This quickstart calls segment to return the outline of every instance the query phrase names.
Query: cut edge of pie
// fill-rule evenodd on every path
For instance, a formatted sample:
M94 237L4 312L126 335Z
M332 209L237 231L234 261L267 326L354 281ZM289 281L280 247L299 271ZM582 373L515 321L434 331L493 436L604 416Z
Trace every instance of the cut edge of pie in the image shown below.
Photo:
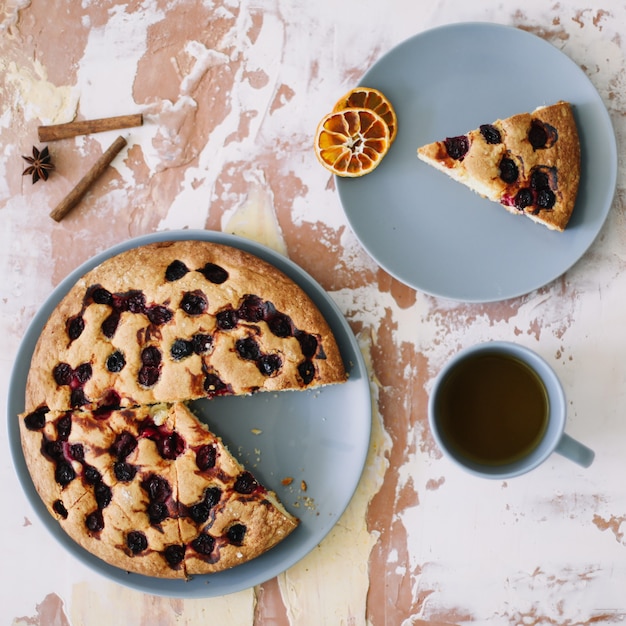
M555 231L564 231L574 210L580 181L581 161L580 139L571 103L560 101L554 104L541 106L529 113L522 113L481 126L462 135L424 145L417 149L419 159L482 196L501 205L512 214L522 215Z

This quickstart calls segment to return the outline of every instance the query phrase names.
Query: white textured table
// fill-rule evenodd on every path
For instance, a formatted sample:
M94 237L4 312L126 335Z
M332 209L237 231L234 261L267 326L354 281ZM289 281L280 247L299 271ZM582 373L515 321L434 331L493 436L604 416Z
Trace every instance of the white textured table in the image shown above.
M626 453L626 223L623 210L624 172L619 170L617 195L606 224L589 251L564 276L534 293L501 303L469 305L440 300L405 287L377 267L348 228L331 176L317 164L310 142L317 122L338 96L354 85L375 60L401 41L428 28L456 21L486 21L516 26L545 38L584 68L610 112L620 149L626 126L625 61L626 7L592 1L503 3L492 0L294 2L286 0L200 3L151 0L141 3L5 0L0 13L0 335L2 339L0 394L5 403L13 361L27 324L57 283L87 258L129 237L166 229L203 228L239 233L285 253L317 279L338 303L359 339L371 376L374 412L373 435L367 467L350 506L328 537L300 563L259 587L218 598L185 600L144 595L111 582L87 569L53 541L25 499L12 466L6 435L0 438L0 480L2 484L0 614L3 623L24 626L183 624L289 625L512 624L614 624L626 619ZM463 346L489 339L512 339L535 349L553 365L564 384L570 408L568 431L597 451L596 462L585 471L556 455L533 473L507 482L482 481L464 474L440 457L427 429L426 406L431 380L447 357ZM33 185L22 174L24 156L37 141L37 125L143 112L145 124L126 133L129 144L80 205L59 224L49 218L49 213L116 136L113 132L57 142L54 147L57 170L49 181Z

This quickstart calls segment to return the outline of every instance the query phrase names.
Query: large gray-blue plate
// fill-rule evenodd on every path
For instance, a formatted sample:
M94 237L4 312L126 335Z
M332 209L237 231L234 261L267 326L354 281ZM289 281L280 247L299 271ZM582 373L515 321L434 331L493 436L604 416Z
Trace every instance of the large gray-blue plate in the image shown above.
M558 49L537 36L512 27L483 23L459 23L426 31L403 42L374 64L359 84L380 89L388 96L398 114L398 137L377 169L360 179L336 178L336 185L348 220L359 241L380 266L403 283L429 294L458 301L477 302L497 301L521 295L550 283L577 262L596 238L607 216L615 191L617 171L616 143L612 125L602 99L584 72ZM579 193L574 212L565 233L556 233L521 216L513 215L417 159L416 150L421 145L464 133L483 124L560 100L573 103L582 146L582 172Z
M123 585L151 594L178 597L210 597L242 590L268 580L292 566L314 548L330 531L350 501L360 478L368 450L371 426L371 398L368 375L354 335L342 314L328 295L312 277L288 259L250 240L217 232L185 230L148 235L125 242L94 257L71 274L57 287L33 319L19 349L12 374L8 404L8 431L14 464L25 493L42 522L57 540L78 559L101 574ZM301 519L299 527L279 545L252 561L221 573L195 577L188 582L158 579L122 571L94 557L71 540L47 511L35 490L23 457L16 415L24 411L25 383L33 351L42 328L53 309L80 276L106 259L127 249L157 241L182 239L217 242L243 249L268 261L288 275L308 293L328 321L337 339L349 376L347 383L304 392L262 393L247 397L196 401L193 408L225 442L233 453L268 486L275 490L287 508ZM284 477L294 477L293 486L284 486L281 482ZM300 480L307 482L306 493L300 491Z

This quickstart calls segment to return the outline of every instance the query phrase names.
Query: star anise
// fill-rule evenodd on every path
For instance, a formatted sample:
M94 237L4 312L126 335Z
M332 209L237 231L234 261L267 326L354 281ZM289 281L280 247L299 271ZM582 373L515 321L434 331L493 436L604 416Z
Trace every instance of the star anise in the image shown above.
M50 173L54 168L47 145L40 151L34 146L32 150L32 157L28 156L21 156L30 165L24 170L23 175L32 175L32 183L35 184L38 180L43 179L45 182L48 178Z

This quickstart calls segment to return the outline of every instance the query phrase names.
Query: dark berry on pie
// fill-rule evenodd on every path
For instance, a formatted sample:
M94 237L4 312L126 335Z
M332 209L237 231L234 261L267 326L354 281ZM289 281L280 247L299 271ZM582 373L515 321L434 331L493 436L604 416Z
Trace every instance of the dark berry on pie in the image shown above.
M469 149L469 140L467 136L463 135L444 139L444 144L448 155L455 160L460 160L464 158Z
M205 522L208 518L210 514L210 507L204 502L200 502L189 507L188 513L190 518L197 524L201 524Z
M255 295L246 295L240 305L238 312L239 318L247 322L255 323L263 320L266 313L266 306L262 299Z
M113 301L113 296L109 291L104 288L100 286L95 286L91 292L91 297L94 303L99 304L107 305L111 305Z
M499 167L499 173L500 177L506 184L511 184L518 180L519 172L518 168L516 164L512 159L507 157L503 157L500 162Z
M280 370L282 366L282 361L281 357L277 354L269 354L261 356L258 360L257 365L259 370L263 375L267 376L271 376Z
M246 526L240 523L232 525L227 532L227 537L231 544L241 546L243 542L245 535L247 529Z
M481 125L479 129L483 137L488 144L498 144L502 142L500 131L494 126L490 124L484 124L486 125Z
M196 464L201 471L206 471L214 467L217 459L217 448L213 445L205 444L196 451Z
M84 363L79 365L74 374L76 384L81 385L85 384L92 376L92 367L90 363Z
M293 326L289 317L283 313L277 312L267 319L267 323L271 331L275 336L283 338L291 336L293 332Z
M69 454L71 458L80 462L84 460L84 446L80 443L76 443L74 444L70 444L69 449Z
M198 270L206 279L215 284L221 284L225 282L229 276L227 271L221 267L215 264L209 262L202 268Z
M124 367L126 363L124 356L120 351L115 351L107 358L106 365L108 371L112 373L119 373Z
M251 473L247 471L243 471L237 478L233 487L235 491L241 494L247 495L253 493L259 486L257 482Z
M224 395L230 393L230 387L219 378L216 374L212 373L207 373L203 385L205 393L210 397L213 396Z
M222 491L217 487L213 487L211 488L207 488L204 493L204 503L211 508L215 506L220 500L222 495Z
M157 347L153 346L148 346L142 350L141 356L141 360L144 365L152 367L158 367L161 363L161 352Z
M99 481L94 487L94 493L98 507L101 509L106 508L110 504L112 497L112 492L109 486L104 483L105 482Z
M212 553L215 546L215 538L205 533L201 533L199 536L194 539L191 543L192 548L197 552L204 555L209 555Z
M115 390L109 389L103 398L100 402L100 406L93 411L93 414L96 419L105 419L109 417L112 411L120 408L121 404L121 399L119 394Z
M85 522L87 529L91 532L101 532L104 528L104 520L101 509L97 509L86 517Z
M72 389L70 396L70 402L72 407L80 407L86 405L88 401L82 388Z
M118 461L114 463L114 472L116 477L118 481L123 482L129 482L134 479L138 469L134 466L123 461Z
M101 324L101 331L106 337L110 339L114 336L120 321L120 314L114 310L109 315Z
M151 420L147 420L140 426L140 434L155 442L160 455L165 459L173 460L182 454L185 448L185 441L177 432L169 431L163 427L157 427Z
M527 188L522 188L516 195L514 201L515 207L521 210L525 209L527 207L533 205L534 197L531 189Z
M56 482L62 486L68 485L76 476L75 471L71 464L63 459L58 461L56 466L55 473L55 478Z
M79 315L69 319L67 323L67 333L70 340L73 341L77 339L82 333L85 327L85 323L83 317Z
M186 313L191 316L195 316L203 314L208 309L208 301L205 294L199 290L193 290L195 291L185 293L181 299L180 308Z
M550 187L550 178L548 172L541 168L535 168L531 174L530 180L531 188L537 190L545 189Z
M94 467L90 465L85 465L83 468L83 476L85 481L89 484L94 485L102 481L102 476L100 472Z
M127 535L126 540L127 546L132 554L137 554L146 550L148 546L148 542L146 537L144 533L140 531L130 531Z
M72 369L70 365L66 363L58 363L54 368L52 373L55 381L57 385L62 386L69 385L72 379Z
M221 311L216 314L216 323L218 328L222 330L231 330L237 326L238 320L238 316L236 311L230 308Z
M548 188L544 188L537 191L536 205L542 209L552 209L556 201L556 197L554 193Z
M305 332L300 331L295 335L299 343L304 357L309 359L314 357L316 355L318 348L318 342L317 338L313 335Z
M124 460L130 454L134 451L137 446L137 440L134 435L127 431L118 434L109 451L120 460Z
M44 406L25 416L24 423L27 429L33 431L40 430L44 428L45 424L45 416L49 408Z
M539 149L549 147L557 140L557 132L555 128L538 120L532 120L528 135L528 139L534 149Z
M213 344L213 337L210 335L198 333L192 337L192 344L193 352L199 355L203 354L209 351Z
M220 489L216 487L205 489L202 501L199 502L189 507L188 514L195 523L200 524L204 523L209 517L211 510L220 500L222 493Z
M141 483L141 487L146 491L151 502L158 502L165 503L171 495L172 491L168 481L161 476L155 474L151 474Z
M174 432L157 442L157 446L161 455L163 458L172 460L178 457L184 451L185 443L181 436L178 433Z
M261 352L258 344L252 336L237 340L235 346L236 350L240 357L246 360L250 360L255 361L260 358Z
M175 567L181 563L184 557L185 551L185 547L181 545L174 544L169 546L165 549L163 553L166 560L171 567Z
M61 500L57 500L53 503L52 507L55 512L63 519L67 519L68 515L69 515L67 510L62 501Z
M315 368L313 364L309 361L304 361L298 365L298 372L304 384L307 385L313 381L315 377Z
M63 446L62 442L44 439L42 446L42 450L45 455L49 457L53 460L57 461L63 458Z
M164 306L160 305L155 305L147 308L147 316L150 322L155 325L158 326L165 324L171 320L173 316L173 312L168 308Z
M145 365L140 368L138 375L138 381L141 386L148 388L154 386L158 382L160 375L160 367L148 366Z
M166 505L161 502L153 502L149 504L147 510L148 516L151 524L157 525L169 517L169 512Z
M189 270L185 264L179 260L175 260L168 266L165 273L165 277L168 282L172 282L178 280L187 274Z
M170 355L174 361L178 361L183 359L189 356L193 353L193 346L192 342L187 340L181 339L176 339L173 343L170 349Z
M146 311L145 296L140 290L132 290L123 294L116 296L115 307L122 311L128 311L134 314L144 313Z
M60 441L67 441L68 438L71 432L72 423L70 414L65 414L56 421L55 425L57 433L57 436Z

